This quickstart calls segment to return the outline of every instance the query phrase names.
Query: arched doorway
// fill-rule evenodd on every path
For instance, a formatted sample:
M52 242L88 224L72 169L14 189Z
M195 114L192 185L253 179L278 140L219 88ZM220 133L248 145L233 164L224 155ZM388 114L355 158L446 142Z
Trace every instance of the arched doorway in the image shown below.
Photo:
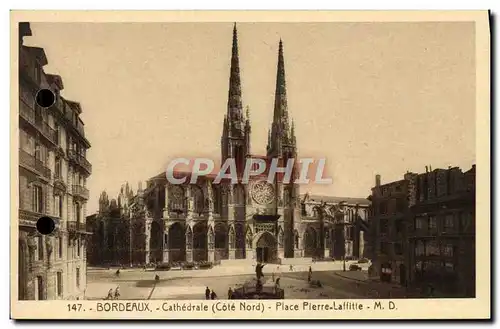
M215 243L215 260L226 259L228 259L228 231L226 225L223 223L219 223L214 226Z
M169 232L168 236L169 236L168 242L169 250L169 261L174 262L185 261L185 235L183 226L180 223L176 222L169 228Z
M205 220L194 225L193 230L193 261L204 261L208 260L207 237L207 223Z
M316 254L317 237L317 233L315 229L312 227L310 225L304 233L304 257L314 257Z
M150 261L156 263L163 261L163 229L161 224L156 221L151 222L150 235L150 256L151 254Z
M27 300L28 298L27 290L28 272L28 257L29 257L27 245L25 241L19 241L18 264L18 300Z
M254 248L256 251L256 257L258 262L268 263L272 263L277 261L277 241L275 237L270 233L265 231L258 233L254 240L255 242Z

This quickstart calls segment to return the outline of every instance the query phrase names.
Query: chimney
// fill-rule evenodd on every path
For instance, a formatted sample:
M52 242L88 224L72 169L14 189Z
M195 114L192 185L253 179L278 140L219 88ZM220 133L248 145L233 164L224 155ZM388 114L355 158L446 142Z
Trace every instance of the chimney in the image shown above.
M377 187L381 185L381 175L377 174L375 177L375 184Z
M425 166L425 172L428 173L428 166Z

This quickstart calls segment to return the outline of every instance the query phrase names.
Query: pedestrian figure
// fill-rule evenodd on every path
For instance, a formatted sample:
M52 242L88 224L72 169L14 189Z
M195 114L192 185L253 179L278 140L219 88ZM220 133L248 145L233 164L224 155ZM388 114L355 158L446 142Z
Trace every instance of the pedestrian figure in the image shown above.
M261 263L257 264L255 268L256 275L258 282L260 279L260 278L264 276L262 270L265 265L266 264L259 264Z
M210 290L207 286L205 292L206 301L207 300L211 299L210 298Z
M155 283L158 283L160 279L160 278L158 274L156 274L155 277Z
M116 290L115 288L114 299L118 299L120 296L119 287L117 286Z
M116 269L118 270L115 272L115 274L118 278L120 275L120 269Z
M228 299L232 299L232 296L233 292L231 288L231 286L228 291Z
M217 296L215 292L213 291L215 290L212 290L210 296L212 300L218 299L217 298Z
M308 282L311 282L312 274L312 272L309 272L308 275Z
M262 287L263 287L262 283L260 279L258 279L256 283L256 292L259 293L262 291Z
M293 271L293 266L294 265L290 264L289 269L291 271Z
M275 279L275 274L273 270L272 275L272 280L274 283Z
M108 291L108 295L107 295L106 299L111 300L113 299L113 290L112 288Z

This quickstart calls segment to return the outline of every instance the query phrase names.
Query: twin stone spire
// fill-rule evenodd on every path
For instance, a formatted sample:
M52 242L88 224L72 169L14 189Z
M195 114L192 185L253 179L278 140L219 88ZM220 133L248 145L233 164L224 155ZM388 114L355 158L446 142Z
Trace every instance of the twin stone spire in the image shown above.
M279 45L276 79L275 98L273 120L271 128L268 132L267 156L282 156L284 152L295 150L296 142L294 127L289 118L287 100L285 71L283 43L280 38ZM236 24L234 24L233 32L231 62L228 97L227 112L224 118L224 127L223 138L240 139L244 140L249 139L250 127L250 112L248 106L246 109L246 115L244 115L243 108L238 47L238 36Z

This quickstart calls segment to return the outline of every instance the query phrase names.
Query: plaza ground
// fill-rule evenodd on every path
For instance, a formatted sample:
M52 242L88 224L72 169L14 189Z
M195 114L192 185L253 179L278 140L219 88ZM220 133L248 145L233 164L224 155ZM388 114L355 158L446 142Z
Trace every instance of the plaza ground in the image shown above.
M205 291L206 287L216 292L218 299L227 299L228 288L234 289L255 278L253 265L246 267L217 267L207 270L153 271L145 271L141 269L128 269L122 270L119 278L115 274L116 269L89 269L86 295L86 299L103 299L109 290L119 287L120 293L120 299L149 299L153 300L166 299L182 300L197 299L205 299ZM407 296L405 290L397 285L371 281L367 277L366 267L361 271L343 271L343 264L339 262L331 263L316 263L311 265L313 271L312 280L320 280L322 287L311 287L307 280L309 265L296 265L290 270L289 266L268 264L264 269L265 280L271 284L273 278L280 277L280 285L285 291L285 299L343 299L384 298L403 298ZM160 277L160 281L156 284L154 278L157 273Z

